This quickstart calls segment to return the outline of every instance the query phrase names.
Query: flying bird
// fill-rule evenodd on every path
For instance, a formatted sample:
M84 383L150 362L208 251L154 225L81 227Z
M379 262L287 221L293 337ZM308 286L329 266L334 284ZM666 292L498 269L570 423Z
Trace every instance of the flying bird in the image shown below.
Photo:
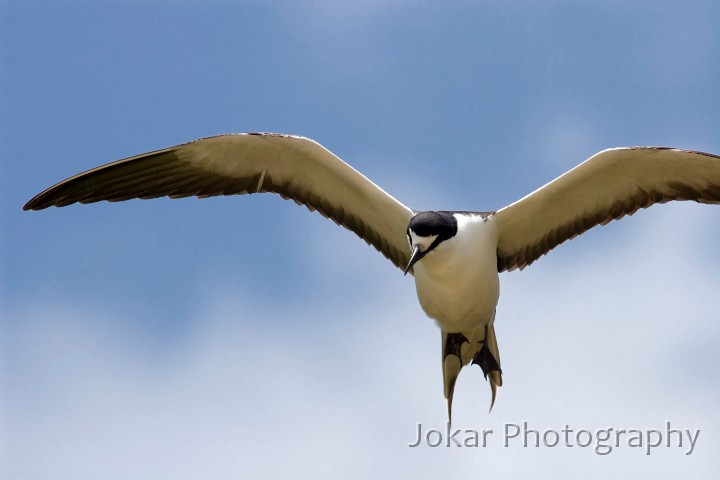
M491 410L502 381L502 371L494 324L499 292L499 272L525 268L558 245L590 229L652 205L673 200L692 200L702 203L720 203L720 155L662 147L634 147L606 149L518 201L496 211L416 211L404 205L318 143L302 136L267 133L245 133L214 136L113 162L70 177L35 196L23 208L28 211L80 203L163 197L204 197L274 192L325 216L358 235L405 273L413 274L418 298L423 311L440 327L443 383L450 419L455 382L463 366L477 363L488 380L492 391Z

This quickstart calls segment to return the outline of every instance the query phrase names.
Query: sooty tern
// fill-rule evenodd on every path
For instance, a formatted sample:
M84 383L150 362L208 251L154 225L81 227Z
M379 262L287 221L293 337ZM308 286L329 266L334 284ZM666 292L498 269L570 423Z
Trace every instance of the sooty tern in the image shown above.
M594 227L658 203L674 200L692 200L703 203L720 203L720 155L661 147L632 147L605 150L518 201L496 211L414 211L401 203L312 139L264 132L215 136L113 162L81 173L53 186L34 197L23 208L36 211L51 206L142 198L232 195L271 192L315 210L357 234L405 272L414 274L418 299L426 314L436 321L441 330L442 364L445 394L450 418L454 385L461 368L471 362L480 366L492 389L491 409L502 378L498 346L494 328L495 311L499 296L499 272L524 268L558 245Z

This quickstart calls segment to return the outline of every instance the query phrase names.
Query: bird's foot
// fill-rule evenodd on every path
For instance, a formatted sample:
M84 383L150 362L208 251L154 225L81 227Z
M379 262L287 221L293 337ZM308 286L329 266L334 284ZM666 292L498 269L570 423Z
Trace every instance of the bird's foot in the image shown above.
M481 347L472 360L472 365L479 365L483 372L485 378L487 379L487 376L490 372L495 371L503 373L497 360L486 345L486 341L481 341Z
M462 363L461 348L463 343L469 343L468 339L461 333L447 333L446 336L445 343L443 347L443 363L449 355L453 355L457 357Z
M484 338L480 342L481 346L472 361L472 365L479 365L482 370L486 380L489 373L495 370L501 374L503 374L498 361L487 346L488 340L488 332L489 328L486 324Z
M488 341L488 328L486 325L485 332L485 338L480 342L481 346L480 348L473 358L472 363L474 365L476 364L480 366L486 380L488 380L488 374L490 377L489 382L491 387L492 395L490 410L492 410L496 399L497 387L502 385L502 371L498 361L487 345Z

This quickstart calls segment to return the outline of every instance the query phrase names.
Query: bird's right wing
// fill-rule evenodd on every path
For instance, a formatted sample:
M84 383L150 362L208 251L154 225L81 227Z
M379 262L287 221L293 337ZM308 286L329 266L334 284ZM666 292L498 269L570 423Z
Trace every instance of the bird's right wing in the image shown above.
M556 246L598 225L632 214L639 209L673 200L692 200L703 203L720 203L720 156L706 153L661 147L627 147L602 151L534 192L495 213L494 218L498 226L498 271L526 267Z
M166 196L173 198L192 196L202 197L272 192L317 211L355 233L378 250L399 268L404 269L409 260L410 252L406 236L406 229L413 212L315 141L303 137L262 133L258 134L234 134L211 137L113 162L76 175L53 186L34 197L24 206L24 210L38 210L53 206L65 206L76 202L119 201L135 198L145 199Z

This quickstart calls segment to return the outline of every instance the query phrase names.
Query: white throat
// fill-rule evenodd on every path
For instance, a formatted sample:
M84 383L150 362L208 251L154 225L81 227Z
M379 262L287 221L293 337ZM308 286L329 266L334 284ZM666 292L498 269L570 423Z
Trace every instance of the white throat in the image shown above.
M421 252L427 251L435 240L437 239L438 235L433 235L425 237L417 235L411 228L409 231L411 245L411 249L417 246L419 247Z

